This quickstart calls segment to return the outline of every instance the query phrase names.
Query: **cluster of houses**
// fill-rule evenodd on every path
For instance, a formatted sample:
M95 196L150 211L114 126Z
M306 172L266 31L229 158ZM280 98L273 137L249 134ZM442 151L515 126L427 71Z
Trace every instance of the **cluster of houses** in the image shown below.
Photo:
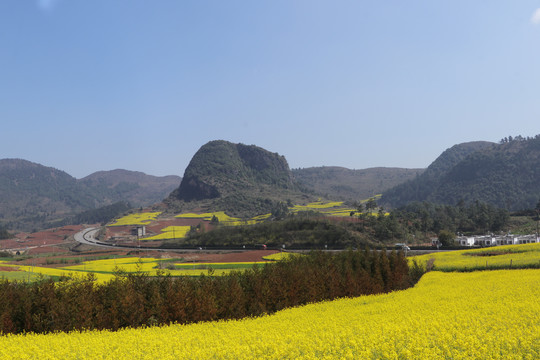
M540 236L535 234L531 235L510 235L504 235L496 236L492 235L474 236L460 236L455 239L455 245L460 246L466 246L471 247L475 246L486 247L490 246L513 245L535 243L540 243ZM432 239L432 246L440 246L440 243L438 239Z

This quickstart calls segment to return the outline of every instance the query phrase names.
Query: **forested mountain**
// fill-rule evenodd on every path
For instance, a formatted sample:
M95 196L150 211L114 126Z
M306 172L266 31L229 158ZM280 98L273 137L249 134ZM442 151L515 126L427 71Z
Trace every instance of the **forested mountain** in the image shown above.
M456 205L459 201L471 202L477 200L503 208L513 210L533 208L540 197L540 136L526 139L521 137L511 138L498 144L481 142L469 143L457 145L446 151L434 162L430 165L426 171L415 179L397 186L383 194L383 202L395 207L416 201L426 201L435 203Z
M96 172L77 181L88 188L106 203L112 203L120 201L127 201L133 206L137 207L150 205L154 203L159 202L169 195L171 191L177 188L181 181L181 177L173 175L159 177L145 174L141 172L116 169L116 170Z
M326 197L338 200L362 200L380 194L393 187L408 180L413 179L417 176L423 173L425 169L388 168L384 167L371 168L358 170L353 170L342 167L328 166L296 169L292 170L295 180L306 188L311 190Z
M134 206L148 205L160 201L181 182L179 177L168 177L162 178L121 170L93 174L80 181L63 171L21 159L1 159L0 164L0 226L5 226L10 230L27 230L38 229L52 222L57 222L61 223L64 219L71 218L78 213L94 209L122 201L128 202Z
M305 198L309 196L302 193L294 180L285 157L253 145L236 144L221 140L216 140L203 145L195 154L187 167L179 188L172 193L168 199L168 203L175 206L185 208L191 208L200 206L214 210L222 210L236 216L252 216L270 211L281 202L301 197Z

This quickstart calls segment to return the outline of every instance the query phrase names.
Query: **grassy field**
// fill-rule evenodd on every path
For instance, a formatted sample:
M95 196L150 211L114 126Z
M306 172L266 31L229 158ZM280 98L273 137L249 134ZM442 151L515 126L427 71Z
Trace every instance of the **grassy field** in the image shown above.
M430 272L413 288L384 295L369 296L325 302L284 310L273 315L250 319L122 330L117 332L101 331L58 333L43 335L11 335L0 337L0 357L8 359L156 359L280 359L536 359L540 358L540 286L540 270L529 269L453 273Z

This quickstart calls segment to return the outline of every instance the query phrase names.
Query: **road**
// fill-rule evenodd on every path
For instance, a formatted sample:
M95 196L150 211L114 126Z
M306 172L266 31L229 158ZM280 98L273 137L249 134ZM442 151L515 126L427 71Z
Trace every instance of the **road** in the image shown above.
M101 242L95 238L96 234L100 231L100 228L87 228L79 232L74 235L74 239L78 242L83 244L88 245L111 249L122 250L145 250L158 251L169 252L171 251L191 253L192 252L201 252L202 248L197 249L173 248L158 248L154 247L134 246L118 245L109 243ZM228 249L220 249L206 250L205 248L205 252L219 252Z
M79 232L74 235L74 239L78 242L83 244L107 248L111 249L134 250L159 250L159 249L148 247L138 247L118 246L115 244L111 244L105 243L100 241L95 238L96 234L100 231L100 228L87 228Z

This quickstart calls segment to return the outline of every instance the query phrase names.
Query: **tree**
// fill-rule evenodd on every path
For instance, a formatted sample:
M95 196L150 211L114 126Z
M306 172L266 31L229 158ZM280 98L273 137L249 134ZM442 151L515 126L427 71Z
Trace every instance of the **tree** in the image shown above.
M454 233L444 229L439 232L438 237L440 243L445 247L449 247L453 246L455 237Z
M536 232L538 237L539 231L540 213L540 200L539 200L535 207L536 217L537 227Z
M285 218L289 215L289 209L286 203L281 201L274 205L271 211L272 217L276 220L281 220Z
M368 214L371 214L372 211L377 208L377 204L375 199L373 198L369 198L371 199L368 199L365 205L366 212L368 212Z

